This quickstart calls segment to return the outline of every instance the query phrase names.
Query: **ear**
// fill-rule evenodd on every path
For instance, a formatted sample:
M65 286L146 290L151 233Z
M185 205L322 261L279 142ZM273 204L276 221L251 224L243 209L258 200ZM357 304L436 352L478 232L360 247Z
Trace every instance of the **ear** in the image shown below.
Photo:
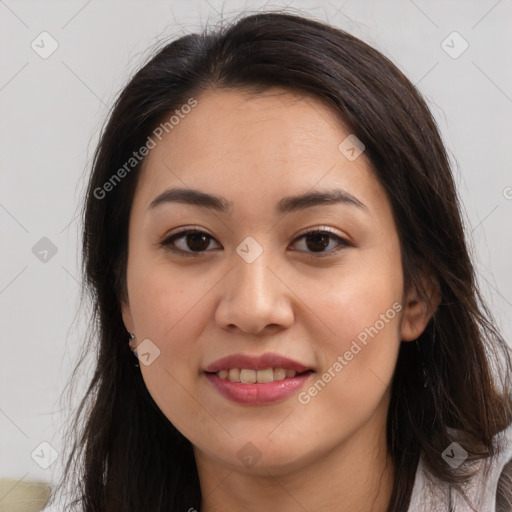
M134 333L133 322L131 314L131 309L128 303L123 300L121 303L121 309L123 321L128 332ZM136 346L137 340L136 339L129 341L129 345L132 351L136 350Z
M122 300L121 305L121 309L123 321L128 332L134 332L132 316L131 315L131 309L129 305L129 304Z
M438 282L433 278L422 276L419 283L413 284L406 297L404 311L402 319L401 336L402 341L414 341L422 334L430 320L440 304L442 298Z

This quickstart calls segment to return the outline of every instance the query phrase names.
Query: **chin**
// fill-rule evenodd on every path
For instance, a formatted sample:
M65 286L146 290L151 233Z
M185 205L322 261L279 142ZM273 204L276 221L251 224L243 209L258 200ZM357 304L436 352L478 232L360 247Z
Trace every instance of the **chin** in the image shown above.
M316 450L312 447L311 452L304 446L304 442L299 439L295 441L291 440L287 443L271 441L264 435L260 436L244 437L237 436L231 441L229 446L222 447L218 442L213 442L209 445L222 449L214 452L210 449L205 451L219 463L226 466L229 470L254 475L266 476L273 475L282 475L296 471L314 461Z

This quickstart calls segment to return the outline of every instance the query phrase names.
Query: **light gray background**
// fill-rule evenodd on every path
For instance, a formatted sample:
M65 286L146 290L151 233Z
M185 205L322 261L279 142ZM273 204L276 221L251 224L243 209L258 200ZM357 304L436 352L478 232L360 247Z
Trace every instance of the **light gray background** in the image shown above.
M1 167L0 212L2 239L0 290L2 356L0 360L0 476L28 480L38 479L55 482L62 472L62 456L44 470L30 456L41 442L48 442L62 455L62 421L67 411L59 411L59 397L70 374L85 329L88 311L78 311L80 222L75 216L84 191L89 166L99 130L119 89L160 39L199 30L207 21L212 24L239 11L283 7L286 3L194 1L32 1L0 0L0 33L2 37L0 92ZM439 125L455 166L455 177L463 203L480 282L508 342L512 339L512 175L511 171L512 57L512 4L510 0L447 1L405 0L401 1L353 0L342 2L293 2L293 8L339 26L368 42L392 59L424 94ZM60 46L49 58L43 60L30 46L44 30L50 33ZM458 31L470 47L456 59L449 56L441 45L451 32ZM31 250L42 237L48 237L58 249L56 254L43 263ZM460 40L448 39L446 44L460 50ZM84 386L90 375L84 375Z

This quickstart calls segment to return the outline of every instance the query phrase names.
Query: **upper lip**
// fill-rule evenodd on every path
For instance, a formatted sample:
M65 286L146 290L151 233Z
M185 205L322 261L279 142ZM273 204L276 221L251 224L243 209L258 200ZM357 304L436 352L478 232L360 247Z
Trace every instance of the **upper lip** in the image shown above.
M223 370L228 370L232 368L259 370L270 368L281 368L294 370L299 373L312 369L294 360L293 360L275 353L265 353L258 356L243 354L234 354L220 359L209 365L205 368L205 372L214 373Z

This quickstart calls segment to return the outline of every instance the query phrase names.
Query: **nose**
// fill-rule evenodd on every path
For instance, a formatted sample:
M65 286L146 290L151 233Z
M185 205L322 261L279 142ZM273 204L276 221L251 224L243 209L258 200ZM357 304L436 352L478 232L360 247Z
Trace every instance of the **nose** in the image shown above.
M216 322L221 328L229 330L239 329L247 334L260 335L264 334L271 330L283 329L292 326L294 319L294 315L292 298L294 295L285 279L273 267L270 255L264 250L260 256L250 264L237 254L233 256L234 268L225 278L222 283L222 296L217 308L215 316Z

